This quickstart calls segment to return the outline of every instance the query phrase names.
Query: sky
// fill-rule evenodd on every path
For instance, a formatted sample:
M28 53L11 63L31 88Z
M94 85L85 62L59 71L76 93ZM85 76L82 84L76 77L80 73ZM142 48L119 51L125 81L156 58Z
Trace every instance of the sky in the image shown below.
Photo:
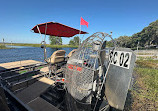
M86 26L81 26L81 30L89 32L83 37L82 35L81 38L83 40L89 36L96 32L104 32L108 33L113 32L113 38L117 38L124 35L131 36L131 35L140 31L147 26L152 22L158 19L158 0L0 0L0 43L4 37L5 42L22 43L41 43L42 39L39 34L29 31L36 25L42 23L49 22L53 21L61 23L80 30L80 19L81 17L89 23L88 29ZM74 38L63 38L63 44L68 44L70 40ZM48 35L45 43L49 43Z

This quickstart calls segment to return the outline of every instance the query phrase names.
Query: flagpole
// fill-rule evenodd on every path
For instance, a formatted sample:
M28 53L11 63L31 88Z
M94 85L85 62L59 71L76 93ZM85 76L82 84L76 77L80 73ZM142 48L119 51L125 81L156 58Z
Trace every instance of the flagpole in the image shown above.
M80 21L80 25L79 38L79 45L80 47L80 42L82 41L82 38L81 41L80 40L81 29L81 25L86 25L88 29L88 24L90 24L81 17Z

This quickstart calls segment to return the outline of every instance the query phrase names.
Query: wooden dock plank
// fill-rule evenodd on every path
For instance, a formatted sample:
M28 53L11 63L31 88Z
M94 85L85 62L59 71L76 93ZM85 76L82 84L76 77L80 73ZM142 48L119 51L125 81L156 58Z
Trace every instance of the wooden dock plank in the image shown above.
M21 67L26 66L37 64L39 64L43 62L32 60L24 60L22 61L18 61L5 63L1 63L0 66L0 71L5 69L9 69Z
M39 70L42 72L46 72L44 73L49 72L48 66L46 67L44 67Z

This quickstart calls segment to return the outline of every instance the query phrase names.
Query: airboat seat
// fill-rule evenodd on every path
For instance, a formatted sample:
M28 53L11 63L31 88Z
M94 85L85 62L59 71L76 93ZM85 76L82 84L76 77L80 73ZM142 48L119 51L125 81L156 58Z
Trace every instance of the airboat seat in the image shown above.
M50 62L51 64L60 63L58 62L63 62L65 59L65 55L66 51L64 50L58 50L56 51L52 54L50 58L48 58L48 62Z
M73 49L67 56L69 59L77 49Z

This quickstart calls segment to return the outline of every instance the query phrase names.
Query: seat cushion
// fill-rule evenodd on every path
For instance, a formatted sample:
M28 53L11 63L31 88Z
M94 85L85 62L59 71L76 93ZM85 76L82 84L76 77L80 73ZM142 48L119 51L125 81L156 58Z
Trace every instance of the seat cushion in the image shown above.
M64 61L65 57L65 52L66 54L65 50L58 50L54 52L48 60L48 62L51 62L52 64Z

